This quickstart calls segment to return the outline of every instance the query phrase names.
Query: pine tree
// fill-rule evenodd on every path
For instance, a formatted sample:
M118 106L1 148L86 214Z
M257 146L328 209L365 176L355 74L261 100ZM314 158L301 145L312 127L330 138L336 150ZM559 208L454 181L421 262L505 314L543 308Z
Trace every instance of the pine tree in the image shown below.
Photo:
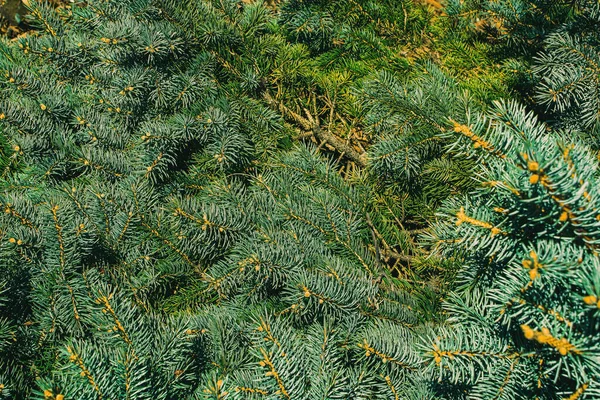
M592 0L571 1L504 0L500 1L450 1L445 9L452 24L452 36L463 35L463 41L500 44L492 52L495 60L502 62L504 73L510 76L509 85L520 94L522 101L539 112L545 121L556 127L589 133L587 139L589 144L596 146L597 117L598 103L597 95L598 29L599 3ZM467 30L470 34L460 33Z
M430 239L436 250L448 257L457 258L463 266L456 282L455 291L448 296L444 306L448 317L447 327L442 327L421 345L428 364L428 371L444 398L557 398L596 398L600 393L598 384L599 370L599 273L596 237L598 233L597 163L592 153L567 131L551 131L533 115L515 102L497 103L489 115L471 118L466 124L455 122L453 132L457 137L457 148L482 163L481 188L468 197L447 202Z
M46 1L28 0L26 21L32 30L13 39L0 40L0 399L283 399L590 398L598 398L599 357L596 160L591 149L597 129L597 2L495 1L436 1L314 0L255 1L239 0L129 0L77 1L56 8ZM497 97L521 97L541 115L540 120L513 101L488 105Z
M185 30L166 20L162 10L149 1L107 2L56 10L45 3L30 1L30 22L44 33L1 43L0 132L7 139L2 182L2 270L9 272L8 300L1 313L12 317L7 326L19 343L1 349L9 355L0 362L5 394L16 398L33 396L31 390L39 384L39 398L98 398L101 394L136 393L150 397L181 398L192 391L199 369L190 349L194 342L186 339L185 317L172 320L155 306L180 283L203 268L199 265L219 251L204 235L206 254L196 247L188 254L181 248L187 243L163 221L167 219L163 206L171 195L187 190L177 175L192 162L203 167L204 175L215 178L247 169L277 143L280 118L250 99L230 95L217 84L212 57L189 38Z
M548 36L544 43L544 51L534 60L534 72L538 77L539 83L536 88L536 100L541 104L547 106L551 113L556 125L573 130L588 131L590 143L597 147L597 136L599 127L598 112L600 105L598 79L600 72L598 65L600 58L599 46L600 38L598 31L600 24L600 3L593 1L587 1L580 5L581 9L573 22L565 24Z
M0 41L0 134L4 137L1 231L2 272L7 271L7 301L0 305L2 321L0 376L4 398L83 399L112 398L222 398L227 391L234 399L266 394L274 398L383 398L426 395L429 391L420 378L419 358L412 345L415 331L423 321L412 287L390 277L379 250L380 217L372 217L369 186L348 184L338 173L339 165L305 146L277 155L278 148L289 148L289 130L269 101L261 101L262 80L250 54L264 54L255 60L269 71L274 54L298 48L269 33L267 9L261 5L243 6L238 2L198 2L197 12L206 13L203 27L186 24L196 14L168 1L135 0L96 2L57 10L42 2L29 1L30 23L39 30L12 42Z
M538 51L542 42L547 34L572 18L573 15L583 3L591 3L586 0L576 1L516 0L500 0L496 1L478 0L449 0L444 8L449 17L458 28L465 29L491 39L496 40L512 49L527 53Z
M258 398L267 394L279 398L387 398L397 396L418 396L428 392L418 370L419 358L413 347L414 331L422 319L416 311L420 307L411 295L388 275L369 248L373 238L365 218L365 190L348 186L335 171L335 164L320 159L313 150L301 148L272 160L272 168L255 177L251 187L245 188L235 184L210 188L205 194L221 210L198 221L217 238L235 229L231 217L221 219L227 210L238 209L247 227L225 257L210 265L198 281L167 301L168 309L195 310L198 320L193 332L204 339L212 361L198 390L211 398L218 398L226 392L234 398ZM195 213L188 203L179 214L183 222ZM216 298L212 304L205 299Z

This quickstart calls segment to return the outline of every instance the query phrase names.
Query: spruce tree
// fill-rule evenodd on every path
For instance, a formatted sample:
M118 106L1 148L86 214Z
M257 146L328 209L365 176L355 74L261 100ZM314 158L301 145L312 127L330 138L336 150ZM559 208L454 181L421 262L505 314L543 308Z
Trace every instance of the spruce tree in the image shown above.
M0 399L273 399L599 398L599 285L597 253L596 157L597 112L598 3L594 1L552 2L534 0L466 1L285 0L279 1L219 0L98 0L60 3L28 0L25 22L31 31L0 40ZM496 97L523 98L540 118L512 100L489 105Z
M411 287L390 277L379 248L380 217L371 218L370 186L348 183L338 173L339 165L306 146L289 150L289 131L269 100L261 102L261 80L237 71L257 71L252 63L229 52L232 48L249 58L251 53L263 52L258 61L269 67L274 50L294 49L296 45L269 45L282 39L268 31L269 10L261 5L246 6L238 1L197 3L206 23L197 29L185 22L191 18L172 1L133 0L93 2L56 10L44 2L28 1L30 24L38 30L13 41L0 42L0 133L5 140L2 150L2 270L6 279L5 301L0 304L2 323L0 374L4 398L83 399L114 398L223 398L226 391L231 398L382 398L426 395L428 389L420 378L419 358L413 346L414 332L423 321Z
M164 314L157 305L191 275L202 271L204 263L224 248L211 245L212 240L201 228L190 240L168 225L165 207L171 196L185 197L186 185L177 175L192 163L202 167L204 175L213 179L244 170L277 142L280 119L263 106L243 97L230 95L217 84L213 59L180 27L169 21L160 7L150 1L104 2L56 10L46 3L30 1L30 23L41 31L1 45L0 132L6 139L2 187L2 264L8 276L7 302L1 306L3 316L10 318L8 327L18 343L4 348L1 367L6 397L91 398L132 395L145 397L182 398L194 391L200 368L185 323L186 317L173 318Z
M462 265L454 290L444 304L448 319L447 327L441 327L421 345L428 369L443 398L571 398L596 398L599 394L599 278L597 243L598 227L597 162L593 154L568 131L551 131L533 115L515 102L496 103L488 116L474 116L466 123L455 122L451 134L456 135L456 147L482 164L481 188L467 198L459 198L446 203L430 239L436 250L447 257L456 258Z
M599 126L598 113L600 106L598 79L600 72L598 65L600 58L599 46L600 38L598 31L600 24L600 4L596 1L587 1L582 3L574 21L564 24L549 35L544 43L544 49L534 61L534 72L539 82L536 88L536 100L550 111L556 125L573 130L588 131L588 141L597 147L597 138Z

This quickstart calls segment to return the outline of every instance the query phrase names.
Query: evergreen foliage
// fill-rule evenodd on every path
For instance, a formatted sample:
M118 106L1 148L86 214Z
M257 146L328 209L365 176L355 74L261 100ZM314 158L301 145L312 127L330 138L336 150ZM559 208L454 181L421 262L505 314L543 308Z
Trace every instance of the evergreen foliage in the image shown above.
M553 113L559 126L576 130L590 131L591 140L595 142L599 127L598 118L598 110L600 106L598 80L599 73L598 64L600 57L598 49L600 38L598 31L600 24L600 2L589 1L582 4L580 12L575 20L569 24L565 24L548 36L544 44L544 50L534 61L534 72L539 78L539 83L536 89L536 99L539 103L547 106Z
M449 17L458 27L498 41L508 46L513 50L518 50L527 52L538 48L546 35L561 24L571 19L585 3L589 4L594 1L576 1L516 0L500 0L496 1L478 0L449 0L445 9Z
M458 276L455 290L444 305L451 328L442 328L423 346L432 376L444 384L439 387L447 398L454 398L462 391L468 397L483 398L596 398L599 394L599 349L598 295L599 271L597 250L597 163L592 153L566 132L547 133L547 127L515 102L497 104L488 117L473 118L467 125L456 122L457 146L467 154L485 163L481 177L482 187L468 198L451 200L443 208L444 221L436 225L431 238L434 246L447 257L457 257L463 266Z
M252 186L246 190L236 185L209 189L210 202L226 209L237 208L246 221L246 230L224 258L209 266L202 280L169 301L168 306L187 304L192 309L201 310L194 332L201 336L213 361L202 390L215 399L227 391L234 398L254 398L261 394L275 394L277 398L386 398L395 393L420 391L426 393L426 387L404 387L409 382L418 380L418 356L411 344L414 340L412 330L419 322L415 302L404 289L389 279L368 250L372 237L364 218L364 193L349 187L335 172L335 165L317 158L313 151L301 148L273 161L272 169L254 178ZM207 300L197 300L213 296L219 307L207 306ZM211 219L205 230L221 230ZM391 329L399 335L383 334ZM292 188L289 181L297 182Z
M27 0L23 25L32 30L0 39L0 399L319 399L598 398L600 285L597 244L598 29L600 2L589 0L574 1L292 0L102 0L63 2Z
M470 174L472 167L470 161L449 157L443 149L447 143L441 135L446 129L446 120L450 118L461 118L466 111L480 107L480 103L467 92L453 79L444 74L440 69L431 64L425 64L420 74L409 82L403 82L389 73L382 72L374 79L367 82L361 95L366 113L367 128L374 137L382 137L369 149L369 165L371 175L388 184L397 192L409 192L413 201L420 199L422 204L416 209L423 210L428 206L435 208L437 203L450 195L472 188ZM421 217L429 217L420 210Z
M10 275L3 307L3 331L18 339L15 345L3 339L2 396L9 398L221 398L224 391L241 398L253 393L285 398L378 397L414 390L406 382L418 381L418 356L412 345L412 329L421 322L414 299L390 277L374 248L368 187L352 187L337 174L337 165L302 147L277 157L273 151L285 145L286 129L278 114L256 99L256 90L219 55L238 42L240 54L252 54L257 32L265 32L266 8L257 5L241 8L236 1L222 8L199 2L216 25L223 24L225 11L236 17L236 31L215 41L168 16L179 4L142 1L93 3L57 11L45 3L30 1L30 21L41 33L2 43L1 130L6 139L2 197L3 269ZM267 344L261 332L271 335Z
M505 71L513 77L507 80L521 95L524 100L541 114L547 114L548 122L557 127L590 132L589 136L595 136L598 128L597 119L598 102L597 95L598 29L600 10L600 4L594 0L569 1L505 0L499 1L451 1L446 8L454 30L462 29L471 34L463 35L463 40L500 44L493 52L503 62ZM597 146L593 138L589 137L590 142Z

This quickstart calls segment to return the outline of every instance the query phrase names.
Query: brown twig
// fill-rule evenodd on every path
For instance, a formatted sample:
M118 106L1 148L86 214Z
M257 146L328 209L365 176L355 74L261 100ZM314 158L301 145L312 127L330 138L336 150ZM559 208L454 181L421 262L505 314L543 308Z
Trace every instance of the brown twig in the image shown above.
M281 102L275 101L269 94L265 94L265 100L270 104L277 107L283 115L291 119L301 127L304 132L302 135L309 132L316 138L319 143L324 142L340 153L344 154L344 157L352 161L360 167L366 167L366 153L360 153L342 139L330 132L321 128L318 116L313 116L308 109L304 108L305 117L290 109Z

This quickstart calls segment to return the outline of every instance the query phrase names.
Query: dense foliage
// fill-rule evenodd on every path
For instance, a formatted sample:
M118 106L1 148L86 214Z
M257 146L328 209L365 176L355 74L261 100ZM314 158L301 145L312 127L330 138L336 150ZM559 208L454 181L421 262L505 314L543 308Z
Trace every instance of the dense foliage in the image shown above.
M60 2L28 0L19 5L19 22L25 33L0 38L0 399L490 399L592 399L600 396L600 265L598 259L598 85L600 2L589 0L572 1L292 0L103 0Z
M598 223L597 163L593 154L565 132L549 135L545 126L521 106L511 103L497 103L489 118L476 118L469 126L456 124L454 131L464 137L456 142L466 153L485 161L482 176L482 187L467 198L448 202L441 211L446 220L436 226L432 234L435 246L448 257L460 257L464 265L457 279L456 291L450 295L445 305L452 328L442 327L426 346L430 369L435 370L439 380L449 383L443 390L451 394L466 386L471 396L478 398L555 398L558 393L562 398L597 397L600 393L598 384L600 348L598 340L599 324L599 262L597 250ZM479 154L472 151L473 137L477 139Z

